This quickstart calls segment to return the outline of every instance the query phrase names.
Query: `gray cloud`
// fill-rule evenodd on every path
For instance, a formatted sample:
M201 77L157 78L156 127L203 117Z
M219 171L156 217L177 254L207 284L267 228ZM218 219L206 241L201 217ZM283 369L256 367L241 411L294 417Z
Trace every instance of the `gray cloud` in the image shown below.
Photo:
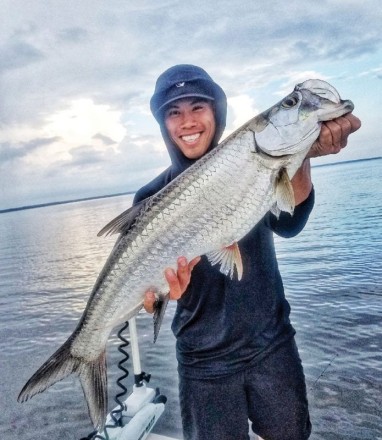
M253 2L241 2L233 7L231 1L221 0L218 11L209 2L195 1L182 3L171 1L156 4L144 3L141 7L84 1L74 7L72 2L62 7L61 16L56 16L44 3L44 27L35 25L28 35L23 35L28 49L13 47L13 57L6 57L8 65L12 63L25 66L23 77L6 77L5 88L13 97L5 97L7 109L0 110L0 118L8 123L25 121L44 117L60 104L62 97L73 98L84 96L91 97L97 102L106 102L122 109L147 104L156 76L165 68L176 62L191 62L204 66L216 76L231 83L232 74L240 78L239 86L250 83L262 84L292 65L296 68L307 63L327 58L333 60L349 57L357 57L367 52L371 53L381 46L379 26L381 15L378 7L373 11L363 5L354 4L348 9L336 2L324 4L275 1L267 7ZM73 16L73 27L63 26L65 16ZM242 69L245 66L260 66L253 70ZM33 64L38 60L45 61L37 66ZM32 41L39 41L39 46L32 45ZM24 85L20 88L20 80L24 80ZM37 23L37 16L32 19Z
M360 72L368 72L359 81L364 83L369 79L381 78L380 67L382 11L377 1L367 0L363 2L276 0L267 3L244 0L235 4L230 0L221 0L218 5L200 0L181 2L175 0L128 2L105 2L98 0L68 0L58 8L56 4L40 0L25 3L20 9L13 0L3 0L3 13L7 18L0 31L0 69L1 75L0 124L0 163L2 167L1 183L18 176L31 176L34 171L23 168L21 158L39 148L38 142L49 139L31 139L19 144L2 133L2 127L32 127L34 133L46 123L46 118L66 108L73 99L87 98L121 112L122 122L131 132L119 145L101 132L94 135L94 144L114 147L101 152L90 145L83 145L71 150L71 160L59 162L43 173L51 173L49 187L62 191L69 186L93 189L96 194L101 188L118 189L135 189L168 164L167 153L157 149L159 136L155 122L149 114L149 101L156 77L166 68L177 63L191 63L203 66L223 87L229 96L250 94L256 106L262 109L273 103L274 93L298 71L311 71L342 78L342 84ZM353 100L367 103L364 91L358 96L350 96ZM9 165L18 159L18 171ZM39 174L33 174L33 182L38 182ZM369 64L359 67L365 59Z
M86 29L79 27L69 27L71 28L66 28L59 31L58 34L58 38L63 41L65 42L76 43L80 43L84 41L85 41L88 36L88 32Z
M0 47L0 73L5 71L24 67L36 62L41 61L44 57L43 53L38 49L26 42L22 41L14 41Z
M6 142L0 144L0 167L5 167L7 164L7 162L11 162L18 159L21 159L27 155L40 148L51 144L58 141L61 138L57 137L52 137L50 138L44 138L34 139L28 142L19 144L14 144Z
M116 141L115 141L109 137L104 135L100 133L98 133L92 137L94 138L92 139L97 139L101 141L104 145L111 145L116 144Z
M89 145L81 145L83 146L76 147L70 150L69 152L72 157L71 161L66 162L64 166L75 167L91 167L97 164L104 162L105 152L96 151L93 146Z

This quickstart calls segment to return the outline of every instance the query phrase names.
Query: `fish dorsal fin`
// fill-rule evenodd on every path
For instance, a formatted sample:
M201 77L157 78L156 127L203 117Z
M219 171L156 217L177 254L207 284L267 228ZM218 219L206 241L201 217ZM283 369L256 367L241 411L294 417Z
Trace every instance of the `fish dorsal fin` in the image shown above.
M275 192L277 208L281 211L289 212L292 216L295 206L295 201L293 188L288 174L286 169L282 168L280 171L278 176L276 180Z
M117 233L123 234L127 233L133 224L135 220L143 210L145 210L147 206L151 200L151 196L134 205L125 211L115 218L100 230L97 236L101 236L106 234L106 236L111 235Z
M206 255L208 259L212 265L219 263L221 264L220 271L224 274L228 276L233 279L234 272L234 268L236 268L237 276L239 281L241 280L243 273L243 265L239 247L236 242L217 251L210 252Z

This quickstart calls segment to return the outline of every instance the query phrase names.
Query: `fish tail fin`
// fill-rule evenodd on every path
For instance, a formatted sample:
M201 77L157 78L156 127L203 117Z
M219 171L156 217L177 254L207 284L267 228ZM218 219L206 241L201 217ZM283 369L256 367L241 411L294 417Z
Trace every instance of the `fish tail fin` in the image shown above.
M74 357L71 353L71 348L72 338L69 338L33 375L24 386L17 399L20 402L24 402L31 398L36 394L41 393L54 384L68 376L72 373L78 373L87 403L90 417L95 428L103 428L107 413L107 387L106 364L106 354L104 350L99 357L91 362L86 362L79 358Z
M107 386L106 361L106 351L103 351L101 355L98 358L91 362L81 364L78 371L82 387L86 400L90 417L94 427L100 431L104 428L107 412L108 405Z
M71 339L69 339L37 370L24 386L19 395L17 400L20 402L26 401L30 398L39 393L41 393L55 383L63 379L79 368L80 360L73 357L70 352Z

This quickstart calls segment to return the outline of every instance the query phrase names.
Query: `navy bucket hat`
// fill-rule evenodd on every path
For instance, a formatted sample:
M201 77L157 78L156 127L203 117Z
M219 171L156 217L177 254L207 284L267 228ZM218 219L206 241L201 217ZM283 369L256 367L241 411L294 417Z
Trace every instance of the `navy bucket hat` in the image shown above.
M198 97L214 101L216 101L215 107L223 111L223 116L225 122L226 112L226 95L220 86L214 82L205 70L197 66L183 64L174 66L168 69L159 76L157 80L154 93L150 101L150 108L155 118L161 123L163 118L163 111L167 105L179 99L191 97Z

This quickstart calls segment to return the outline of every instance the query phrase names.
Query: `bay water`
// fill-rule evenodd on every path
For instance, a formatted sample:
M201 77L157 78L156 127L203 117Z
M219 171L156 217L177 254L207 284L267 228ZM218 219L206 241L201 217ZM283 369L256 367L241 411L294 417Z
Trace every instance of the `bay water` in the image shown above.
M284 282L286 294L292 308L291 318L297 331L297 341L305 370L313 429L312 440L382 440L382 159L374 159L313 168L313 177L316 193L316 204L307 226L301 234L291 239L275 238L280 269ZM0 438L5 440L68 439L78 440L92 431L79 381L72 375L26 403L16 403L17 395L28 378L70 335L82 313L95 280L114 244L115 237L98 238L97 233L106 223L131 205L132 195L127 195L4 213L0 216ZM142 367L153 376L148 386L157 387L169 399L164 413L153 431L181 439L181 427L177 393L177 372L173 337L170 327L175 305L170 304L157 342L153 345L152 316L142 312L137 318ZM108 345L108 369L110 409L114 407L113 396L120 390L114 382L121 374L117 367L122 355L117 350L119 342L114 331ZM131 373L126 383L130 390L133 382ZM126 365L132 374L130 359Z

